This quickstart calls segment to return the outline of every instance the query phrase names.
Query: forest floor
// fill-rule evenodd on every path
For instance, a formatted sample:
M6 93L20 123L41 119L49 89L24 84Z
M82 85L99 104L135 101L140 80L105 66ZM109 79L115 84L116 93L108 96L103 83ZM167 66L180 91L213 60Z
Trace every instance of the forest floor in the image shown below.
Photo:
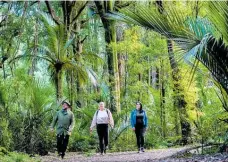
M228 154L224 154L204 155L195 155L191 157L181 157L180 154L183 154L184 151L189 149L189 147L182 147L180 148L159 149L153 150L148 150L144 153L140 153L140 154L135 151L127 152L112 153L108 153L104 155L94 154L80 154L72 152L68 152L63 160L60 158L55 154L51 154L47 156L43 156L41 159L42 162L56 162L60 161L69 162L86 162L84 161L91 162L131 162L136 161L147 162L151 161L152 162L173 162L177 161L182 162L200 162L198 161L205 162L228 162Z

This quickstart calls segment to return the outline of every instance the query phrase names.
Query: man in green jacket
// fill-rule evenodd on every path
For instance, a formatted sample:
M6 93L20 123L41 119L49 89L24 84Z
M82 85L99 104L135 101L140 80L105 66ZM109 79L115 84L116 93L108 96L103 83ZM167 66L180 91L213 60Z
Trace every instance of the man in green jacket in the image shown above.
M53 120L51 127L51 131L53 131L56 124L57 126L57 148L59 156L60 156L63 158L64 158L66 149L68 144L69 138L74 127L74 115L70 109L70 105L68 102L64 101L62 103L62 110L59 110L56 114L56 115Z

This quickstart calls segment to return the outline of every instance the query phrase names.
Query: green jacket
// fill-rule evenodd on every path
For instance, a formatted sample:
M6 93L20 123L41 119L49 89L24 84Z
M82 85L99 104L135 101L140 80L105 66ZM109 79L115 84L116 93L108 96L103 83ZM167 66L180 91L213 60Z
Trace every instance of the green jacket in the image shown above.
M70 134L72 131L73 130L75 121L73 112L69 110L62 110L64 109L60 110L56 113L56 116L55 116L51 125L51 126L54 130L54 128L57 123L57 135L61 135L62 134L66 135L70 135Z

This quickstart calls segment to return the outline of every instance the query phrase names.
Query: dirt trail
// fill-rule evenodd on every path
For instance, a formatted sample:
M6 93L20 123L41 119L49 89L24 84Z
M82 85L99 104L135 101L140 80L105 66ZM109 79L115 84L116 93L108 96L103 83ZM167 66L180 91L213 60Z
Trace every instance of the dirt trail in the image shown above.
M67 153L66 157L62 160L54 154L50 154L52 155L42 157L42 162L56 162L60 161L69 162L86 162L84 161L91 162L123 162L142 161L155 161L169 157L176 154L189 148L190 147L182 147L180 148L158 149L154 150L148 150L144 153L140 153L140 154L135 151L136 152L128 152L112 153L108 153L102 156L103 155L98 155L96 154L88 156L84 155L81 155L73 152Z

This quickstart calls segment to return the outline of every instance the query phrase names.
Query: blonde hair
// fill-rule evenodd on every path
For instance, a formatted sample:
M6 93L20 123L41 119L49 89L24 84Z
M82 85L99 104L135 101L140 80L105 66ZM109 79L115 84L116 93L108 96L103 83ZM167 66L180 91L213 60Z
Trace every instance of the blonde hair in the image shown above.
M99 102L99 105L103 104L104 105L106 104L103 102Z

